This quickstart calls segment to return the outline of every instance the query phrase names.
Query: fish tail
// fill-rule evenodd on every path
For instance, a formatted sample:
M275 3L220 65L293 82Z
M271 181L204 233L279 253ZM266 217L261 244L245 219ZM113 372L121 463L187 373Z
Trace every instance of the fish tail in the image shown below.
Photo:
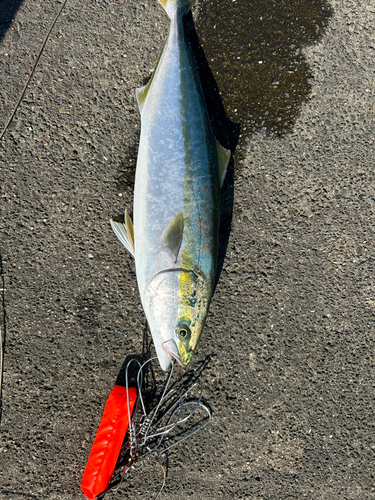
M178 13L182 15L187 14L193 6L197 0L159 0L159 1L171 19Z

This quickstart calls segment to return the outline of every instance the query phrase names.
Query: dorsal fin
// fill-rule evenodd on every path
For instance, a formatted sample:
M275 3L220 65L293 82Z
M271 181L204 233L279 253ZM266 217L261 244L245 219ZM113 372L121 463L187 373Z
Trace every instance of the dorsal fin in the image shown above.
M140 113L142 113L143 107L147 97L149 90L160 60L165 47L166 41L160 53L154 69L152 74L147 84L141 87L136 89L136 96Z
M215 139L216 150L217 154L217 160L218 164L219 176L220 188L223 185L227 169L231 156L231 151L225 148Z
M162 243L171 250L171 251L174 256L176 262L178 255L180 249L183 237L183 230L184 224L182 211L179 211L173 218L172 220L164 231L162 237Z

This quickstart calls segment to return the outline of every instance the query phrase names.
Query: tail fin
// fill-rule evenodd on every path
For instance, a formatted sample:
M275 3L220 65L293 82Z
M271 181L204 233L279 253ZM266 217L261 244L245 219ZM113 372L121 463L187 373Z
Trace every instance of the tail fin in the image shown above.
M176 15L177 11L182 15L187 14L193 6L197 0L159 0L159 1L171 19Z

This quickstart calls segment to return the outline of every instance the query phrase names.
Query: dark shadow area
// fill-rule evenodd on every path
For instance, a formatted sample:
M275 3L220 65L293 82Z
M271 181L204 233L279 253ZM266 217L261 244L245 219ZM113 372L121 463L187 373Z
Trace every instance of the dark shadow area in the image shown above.
M191 12L185 16L185 28L186 36L192 51L195 61L208 113L213 131L216 138L222 145L233 153L236 147L240 131L240 127L237 123L233 123L227 116L220 94L219 88L209 65L196 30Z
M182 393L195 383L198 383L203 373L206 369L211 361L213 355L207 355L203 360L198 363L197 361L191 366L195 366L194 367L186 369L181 377L177 380L173 382L170 388L174 390L178 393ZM205 403L208 407L209 406L206 401ZM176 369L178 369L176 362Z
M131 387L137 387L137 376L139 368L139 365L142 365L151 358L151 347L152 341L147 324L146 321L143 334L143 339L142 354L127 355L125 359L116 380L116 385L126 387L126 369L129 364L128 375L128 385ZM155 373L151 363L146 366L144 371L143 386L143 390L147 392L145 395L145 400L153 400L156 394L156 386L157 386ZM130 363L133 359L136 362Z
M307 100L311 89L310 79L314 77L303 53L303 48L320 41L334 12L326 0L283 0L279 2L272 0L209 0L199 3L196 25L208 61L219 88L225 109L230 119L240 124L242 137L249 136L251 132L265 128L267 132L279 135L291 130L300 112L302 103Z
M135 178L135 172L137 159L139 136L138 140L132 144L128 145L124 153L124 158L118 168L118 172L116 178L116 187L119 192L123 192L128 190L133 190L134 186ZM128 210L133 208L132 207L128 207Z
M10 27L18 9L19 9L23 2L23 0L1 0L0 3L0 41L2 40L5 34Z
M128 375L128 384L132 387L137 387L137 375L139 367L138 362L141 366L152 357L151 348L153 343L150 331L146 321L145 323L143 337L142 354L127 355L118 374L115 384L126 387L126 368L129 364ZM160 397L164 382L157 382L157 373L164 373L166 380L167 376L167 372L163 372L159 366L157 358L155 358L154 362L147 364L143 372L143 380L142 391L145 402L152 406L159 397ZM191 386L199 381L200 377L211 361L212 356L209 355L199 363L194 363L194 368L189 367L170 385L170 389L182 394ZM175 362L174 373L181 370L177 362ZM128 364L134 359L134 363Z
M125 387L126 385L126 369L129 364L128 373L128 385L131 387L137 387L137 377L139 366L143 364L152 357L151 349L152 343L152 338L146 320L145 322L143 331L142 350L141 354L128 355L125 359L116 380L115 384ZM155 403L160 391L160 387L158 388L155 371L158 362L156 359L154 363L148 363L143 371L143 378L142 391L145 403L150 407ZM136 362L130 363L133 359Z
M3 266L3 261L1 251L0 252L0 275L1 297L1 306L2 310L0 320L0 426L1 424L3 407L2 400L3 379L4 371L4 354L5 350L7 326L7 322L5 300L5 280Z

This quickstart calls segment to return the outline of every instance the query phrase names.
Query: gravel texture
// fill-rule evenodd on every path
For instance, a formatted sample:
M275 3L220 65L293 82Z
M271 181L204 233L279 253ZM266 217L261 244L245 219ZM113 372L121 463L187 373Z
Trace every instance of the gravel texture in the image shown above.
M204 397L212 409L213 423L196 437L169 454L164 462L169 476L160 499L321 500L374 500L374 375L375 252L374 243L375 177L375 85L375 0L215 1L199 1L193 12L196 30L187 22L189 38L195 51L215 132L223 144L237 150L224 186L220 273L207 324L190 368L200 370ZM105 402L126 356L141 353L147 331L136 284L134 263L112 233L108 219L122 217L125 206L131 209L140 120L134 90L148 79L169 28L166 15L156 2L102 0L82 2L69 0L53 30L23 100L0 146L1 192L2 329L6 336L2 419L0 429L0 500L83 500L79 484ZM50 0L0 1L0 126L4 125L24 85L46 33L61 3ZM153 498L161 482L161 469L151 463L140 472L128 475L119 490L106 495L106 499Z

